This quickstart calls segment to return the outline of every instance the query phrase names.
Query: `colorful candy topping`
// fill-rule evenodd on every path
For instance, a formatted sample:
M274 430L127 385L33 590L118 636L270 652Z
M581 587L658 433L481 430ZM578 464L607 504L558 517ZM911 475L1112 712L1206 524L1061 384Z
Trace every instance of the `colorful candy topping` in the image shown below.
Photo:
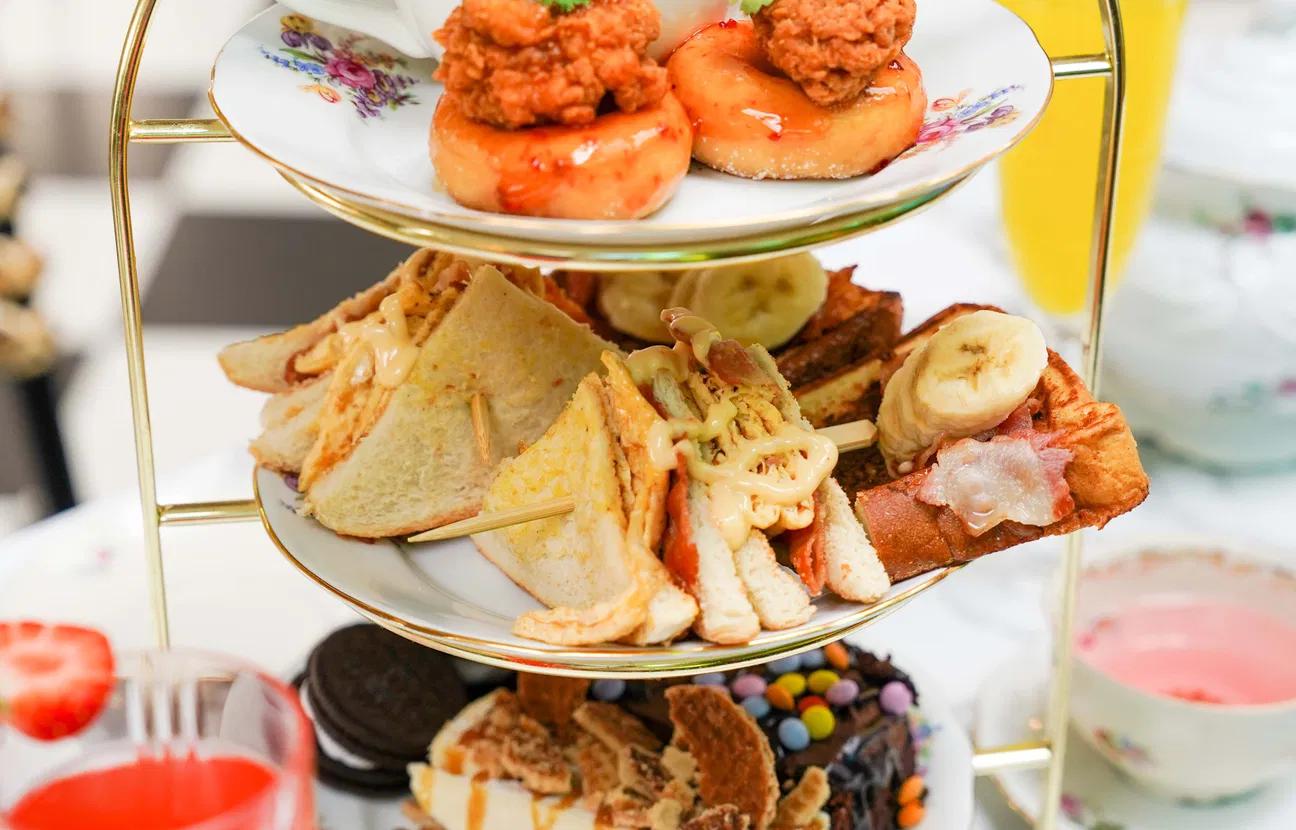
M742 700L741 705L754 719L759 720L767 715L771 710L771 706L768 700L762 696L752 696Z
M768 686L765 693L765 699L773 706L781 710L790 711L795 708L795 703L794 696L789 692L787 688L781 685L776 684Z
M899 681L894 680L885 684L881 689L879 695L879 703L884 712L894 715L900 715L906 713L914 702L913 694L905 684Z
M733 680L732 691L735 697L742 700L755 696L763 696L767 687L765 679L758 675L752 674L744 674Z
M801 668L801 657L797 655L789 657L781 658L768 663L766 667L770 673L777 675L796 671Z
M796 752L803 750L810 744L811 734L807 726L802 720L795 718L787 718L780 722L777 731L780 743L789 751Z
M626 693L626 681L619 679L602 679L594 682L591 688L592 695L598 700L608 702L614 702L618 700Z
M849 668L850 662L849 654L846 648L840 643L832 643L824 648L823 652L828 664L838 671L844 671Z
M914 801L907 804L901 808L897 816L897 824L903 830L907 830L920 824L925 816L925 809L922 803L918 801Z
M897 792L897 801L902 806L918 801L922 796L925 791L925 782L921 776L915 774L905 780Z
M794 698L804 693L807 686L807 682L805 676L799 673L794 672L780 675L775 682L776 685L782 687Z
M850 678L839 680L830 686L825 693L825 697L830 704L837 706L847 706L854 702L858 696L860 691L858 683Z
M820 669L811 673L808 679L808 686L811 692L822 695L833 685L839 680L839 676L835 671L824 669Z
M807 708L801 714L801 719L808 731L810 738L814 740L822 740L832 735L836 725L835 717L827 707L822 705L815 705Z
M825 657L823 651L816 649L800 655L800 669L812 671L821 668L825 665Z
M828 706L827 701L823 698L816 695L807 695L800 698L797 702L797 710L802 713L808 708L814 706Z
M726 684L726 679L722 673L708 673L695 676L692 681L695 685L722 686Z

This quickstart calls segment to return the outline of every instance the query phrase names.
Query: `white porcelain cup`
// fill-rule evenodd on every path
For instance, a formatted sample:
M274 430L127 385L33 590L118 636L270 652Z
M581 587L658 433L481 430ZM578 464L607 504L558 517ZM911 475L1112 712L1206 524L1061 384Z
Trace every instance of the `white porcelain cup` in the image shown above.
M1071 720L1078 733L1104 758L1146 788L1171 798L1208 802L1245 793L1289 775L1296 769L1296 699L1258 705L1217 705L1155 695L1118 680L1078 656L1073 663ZM1200 599L1235 604L1266 612L1296 627L1296 575L1277 563L1291 564L1291 555L1271 554L1233 543L1167 539L1113 551L1088 562L1079 579L1075 631L1079 633L1135 604ZM1288 664L1295 655L1274 653L1273 659Z
M355 30L382 40L404 53L417 58L439 57L442 50L432 37L432 33L441 26L454 8L461 4L456 0L283 0L285 5L300 13L324 22ZM662 16L661 35L649 52L654 58L662 59L691 34L706 25L724 18L729 8L729 0L654 0Z

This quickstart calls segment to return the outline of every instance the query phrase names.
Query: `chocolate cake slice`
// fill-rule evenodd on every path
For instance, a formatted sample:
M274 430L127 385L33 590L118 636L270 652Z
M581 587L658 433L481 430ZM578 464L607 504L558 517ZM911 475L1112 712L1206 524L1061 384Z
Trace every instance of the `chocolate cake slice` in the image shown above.
M887 830L908 825L900 823L900 790L906 781L917 780L916 750L910 714L919 697L912 679L889 661L849 644L837 643L822 649L729 674L712 674L676 680L638 682L596 681L593 693L615 701L650 727L663 741L672 735L664 689L683 683L723 684L755 719L774 751L776 770L782 792L788 793L813 766L826 771L831 792L825 808L831 830ZM805 710L820 704L831 714L832 732L822 737L781 725L790 720L805 722ZM782 688L786 695L771 689Z
M448 830L510 830L542 815L545 824L677 830L905 830L923 821L925 786L916 772L916 748L910 718L917 696L912 681L888 661L852 646L836 644L746 671L665 681L579 680L519 674L515 692L500 687L466 707L443 728L428 751L428 763L409 766L411 789L419 809Z

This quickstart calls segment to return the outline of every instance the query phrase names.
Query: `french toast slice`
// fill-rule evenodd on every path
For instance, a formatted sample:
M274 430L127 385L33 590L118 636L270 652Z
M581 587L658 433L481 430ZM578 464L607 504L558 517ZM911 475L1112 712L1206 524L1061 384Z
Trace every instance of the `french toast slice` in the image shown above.
M980 535L972 535L951 508L923 503L917 494L933 467L925 466L890 482L870 483L855 496L855 508L892 580L901 580L940 567L957 564L1028 541L1091 527L1098 528L1140 504L1147 497L1149 481L1140 463L1134 438L1117 405L1095 400L1077 375L1056 352L1048 351L1048 363L1034 395L1040 406L1032 419L1032 429L1055 436L1050 445L1073 453L1063 475L1075 505L1073 511L1044 527L1006 521ZM877 457L868 470L886 469L876 448L869 449Z

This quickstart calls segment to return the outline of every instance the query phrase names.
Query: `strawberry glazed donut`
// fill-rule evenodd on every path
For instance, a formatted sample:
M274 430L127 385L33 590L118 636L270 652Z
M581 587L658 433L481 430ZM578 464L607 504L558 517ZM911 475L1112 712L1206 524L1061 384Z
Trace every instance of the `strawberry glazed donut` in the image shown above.
M446 85L432 122L429 148L434 168L449 194L464 206L487 211L573 219L632 219L652 214L670 198L689 167L693 132L683 106L669 93L666 70L648 57L648 48L658 37L661 17L650 0L465 0L434 35L445 49L436 77Z
M693 156L699 161L722 172L754 179L839 179L875 172L915 143L927 106L919 67L902 52L913 28L913 0L778 0L763 4L751 23L729 20L704 29L676 50L667 65L672 89L688 113L694 129Z

